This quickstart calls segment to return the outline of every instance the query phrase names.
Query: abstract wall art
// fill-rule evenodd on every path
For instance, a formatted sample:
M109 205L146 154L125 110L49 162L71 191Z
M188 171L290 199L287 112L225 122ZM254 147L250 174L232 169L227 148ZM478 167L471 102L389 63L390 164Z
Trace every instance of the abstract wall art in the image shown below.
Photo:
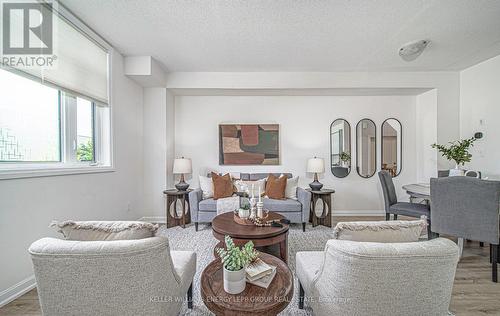
M219 165L278 165L280 162L279 139L279 124L219 124Z

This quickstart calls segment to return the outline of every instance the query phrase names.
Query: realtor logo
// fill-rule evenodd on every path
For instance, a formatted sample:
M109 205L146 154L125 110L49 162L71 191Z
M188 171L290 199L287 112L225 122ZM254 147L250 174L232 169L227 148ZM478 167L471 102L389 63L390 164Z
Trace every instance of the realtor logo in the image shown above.
M51 3L27 2L3 2L2 24L3 30L2 34L3 40L3 55L13 54L22 55L51 55L53 52L53 16Z

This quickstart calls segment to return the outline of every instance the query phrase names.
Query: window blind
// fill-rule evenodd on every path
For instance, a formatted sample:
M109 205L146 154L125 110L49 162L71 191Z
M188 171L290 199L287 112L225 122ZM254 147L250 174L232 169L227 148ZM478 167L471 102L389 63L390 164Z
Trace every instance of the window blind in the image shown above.
M109 106L108 77L108 51L55 11L52 12L53 20L53 38L54 46L53 55L57 58L52 66L11 67L16 70L27 74L34 79L39 79L42 83L57 87L72 94L95 101L97 105L104 106Z

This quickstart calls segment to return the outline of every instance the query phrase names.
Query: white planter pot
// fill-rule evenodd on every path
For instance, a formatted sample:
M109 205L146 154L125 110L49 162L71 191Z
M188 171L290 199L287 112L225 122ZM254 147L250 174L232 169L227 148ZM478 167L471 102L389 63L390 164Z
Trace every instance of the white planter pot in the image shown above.
M233 294L239 294L245 290L246 282L246 272L244 268L238 271L230 271L225 268L223 270L223 275L224 289L226 293Z
M245 219L249 217L250 215L250 210L241 209L241 207L238 212L238 216L243 219Z
M464 176L464 170L460 169L458 165L457 165L455 169L450 169L449 172L449 176Z

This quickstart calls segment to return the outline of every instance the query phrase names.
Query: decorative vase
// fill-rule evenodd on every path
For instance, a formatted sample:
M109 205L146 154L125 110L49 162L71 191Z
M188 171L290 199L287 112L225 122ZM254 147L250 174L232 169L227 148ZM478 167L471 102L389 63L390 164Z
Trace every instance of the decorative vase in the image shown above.
M245 267L237 271L230 271L223 267L223 277L224 289L226 293L233 294L239 294L245 290L246 282L246 274Z
M455 168L456 169L450 169L449 172L449 176L464 176L464 170L462 170L458 164L457 164Z

